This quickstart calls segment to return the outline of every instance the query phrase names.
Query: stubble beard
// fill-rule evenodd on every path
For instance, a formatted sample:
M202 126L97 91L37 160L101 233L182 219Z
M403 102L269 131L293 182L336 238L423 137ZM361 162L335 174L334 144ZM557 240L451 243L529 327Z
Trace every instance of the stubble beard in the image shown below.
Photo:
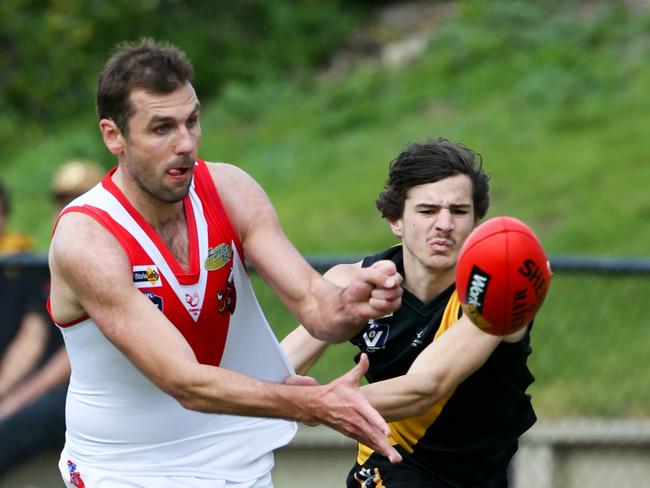
M135 170L134 165L127 160L126 167L130 177L135 183L141 192L150 198L167 204L171 204L183 201L189 192L192 179L189 179L185 187L175 191L165 187L162 183L162 178L160 178L160 184L156 185L148 184L147 180L155 180L156 176L153 172L144 177ZM147 178L146 176L151 176L151 178Z

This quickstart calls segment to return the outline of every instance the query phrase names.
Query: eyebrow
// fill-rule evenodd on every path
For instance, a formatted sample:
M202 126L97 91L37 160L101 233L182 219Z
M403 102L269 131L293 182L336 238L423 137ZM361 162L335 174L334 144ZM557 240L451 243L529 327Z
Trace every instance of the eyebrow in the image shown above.
M149 122L150 125L162 122L166 122L175 121L175 117L167 116L153 115ZM190 114L190 117L196 115L200 110L201 106L199 102L197 102L194 108Z
M445 207L445 205L439 204L422 203L414 205L416 209L436 209ZM448 207L455 209L471 209L472 205L464 203L460 203L458 204L449 204Z

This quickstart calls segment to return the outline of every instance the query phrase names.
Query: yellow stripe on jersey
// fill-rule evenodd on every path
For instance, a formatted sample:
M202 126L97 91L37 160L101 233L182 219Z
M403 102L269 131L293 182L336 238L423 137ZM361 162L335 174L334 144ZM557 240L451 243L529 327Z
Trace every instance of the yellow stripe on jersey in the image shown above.
M449 399L456 389L454 389L438 401L423 415L389 423L392 433L389 439L392 445L398 445L405 449L407 452L412 453L415 445L422 437L428 428L438 417ZM446 305L440 325L434 337L434 341L443 333L451 327L458 319L460 307L460 302L456 292L454 292ZM357 463L362 466L374 451L370 448L362 444L359 444Z

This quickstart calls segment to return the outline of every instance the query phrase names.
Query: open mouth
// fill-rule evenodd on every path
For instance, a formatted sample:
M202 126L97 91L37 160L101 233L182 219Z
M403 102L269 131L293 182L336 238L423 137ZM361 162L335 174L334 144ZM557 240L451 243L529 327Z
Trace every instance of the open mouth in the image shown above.
M186 175L191 171L191 168L187 167L178 167L176 168L172 168L167 171L167 174L171 176L176 178L185 176Z

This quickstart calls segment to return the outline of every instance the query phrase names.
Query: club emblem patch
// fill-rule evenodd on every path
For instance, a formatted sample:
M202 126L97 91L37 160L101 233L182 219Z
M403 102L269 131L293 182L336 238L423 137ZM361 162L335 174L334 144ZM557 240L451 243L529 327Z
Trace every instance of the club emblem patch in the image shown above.
M218 307L218 311L222 314L230 313L231 315L235 312L237 296L234 280L233 270L231 267L229 277L224 286L217 294Z

